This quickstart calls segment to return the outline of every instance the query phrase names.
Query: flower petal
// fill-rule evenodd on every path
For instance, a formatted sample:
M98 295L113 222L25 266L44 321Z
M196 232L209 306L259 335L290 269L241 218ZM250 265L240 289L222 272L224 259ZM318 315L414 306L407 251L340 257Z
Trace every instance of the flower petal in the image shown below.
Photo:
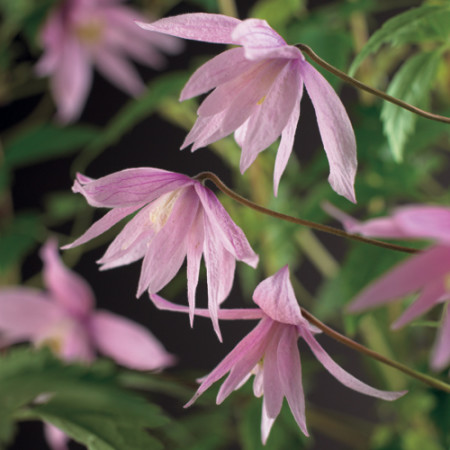
M298 336L295 327L291 326L284 326L282 330L278 345L278 368L280 376L280 382L291 411L297 423L304 434L309 437L306 425L304 392L303 391L300 356L297 344Z
M152 370L161 369L172 365L175 361L174 357L167 352L159 341L144 327L126 318L104 311L100 311L93 316L91 323L93 337L96 346L101 353L112 358L119 364L126 367L137 370Z
M393 401L406 394L408 391L384 391L373 388L357 379L335 363L320 345L308 329L302 326L298 328L301 335L305 340L313 353L323 366L339 381L347 387L363 394L389 401Z
M48 445L53 450L69 450L68 444L69 438L67 435L58 428L49 423L45 423L44 428L45 437Z
M175 203L166 223L163 227L154 237L148 245L148 249L143 261L139 283L137 296L139 297L147 288L150 293L156 293L164 287L176 274L180 268L183 262L187 252L187 234L196 216L199 202L194 189L186 188L181 193Z
M33 289L19 287L15 288L9 288L0 290L0 335L4 335L7 340L12 340L13 342L25 340L34 340L44 330L62 317L64 317L64 313L59 304L55 303L49 295Z
M240 166L241 172L245 171L252 163L258 154L267 148L279 137L286 126L293 112L298 100L298 92L301 86L298 82L298 67L295 61L286 64L274 81L263 101L257 107L250 118L246 129L245 138L242 147L242 153Z
M233 30L241 21L237 19L223 15L218 14L196 13L190 13L161 19L152 23L148 23L136 22L138 26L147 30L154 31L186 39L215 43L231 44L235 43L231 36Z
M241 48L233 48L222 53L209 60L195 71L183 89L180 96L181 101L206 93L217 86L232 80L248 70L255 64L244 58L244 50Z
M256 288L253 295L253 300L269 317L278 322L295 325L306 321L302 316L300 308L296 299L292 285L289 278L289 269L287 264L272 276L262 281Z
M257 308L252 308L244 309L238 308L240 309L220 309L218 312L219 319L224 320L252 320L261 319L265 316L261 309ZM172 303L156 294L151 294L150 298L157 308L161 310L189 313L189 307ZM211 317L209 309L195 308L195 315L203 317Z
M349 311L354 312L374 307L399 298L407 294L412 293L423 287L428 283L433 282L450 271L450 247L442 245L435 246L410 258L397 266L385 275L373 283L353 300L348 307Z
M444 313L442 323L432 352L431 359L431 366L434 371L439 371L447 367L450 363L450 309L447 303Z
M72 188L73 192L80 193L84 196L90 205L98 207L124 207L149 203L162 195L166 193L194 183L195 181L184 175L159 169L151 168L136 168L123 170L89 182L85 182L84 178L78 176Z
M341 101L332 88L321 74L306 61L300 61L302 78L315 110L319 129L330 167L329 183L336 192L351 201L356 202L354 190L354 182L357 166L355 137L350 120Z
M94 295L91 288L84 279L64 266L59 256L58 252L57 241L50 238L42 248L40 253L44 263L44 267L43 274L46 285L55 301L71 314L81 317L87 316L93 308L95 302Z
M300 115L300 103L303 93L303 82L301 78L300 73L296 70L297 80L297 85L295 90L296 94L296 97L293 109L290 115L287 123L281 134L281 139L279 147L278 147L274 170L274 195L277 196L279 183L282 175L286 167L293 148L294 140L298 122Z

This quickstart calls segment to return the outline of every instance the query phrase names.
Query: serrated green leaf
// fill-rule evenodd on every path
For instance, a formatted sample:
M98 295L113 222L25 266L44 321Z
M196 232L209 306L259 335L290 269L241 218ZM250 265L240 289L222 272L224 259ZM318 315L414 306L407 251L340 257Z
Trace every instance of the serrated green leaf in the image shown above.
M7 142L4 149L5 155L5 163L8 167L12 168L35 164L41 162L54 158L58 158L69 155L90 142L99 134L98 130L93 127L79 125L67 127L61 127L51 124L42 124L29 129Z
M354 60L349 70L349 75L353 76L364 59L369 55L375 52L384 44L388 43L394 45L409 43L415 43L427 40L438 40L443 42L448 39L450 32L450 6L448 2L444 2L441 4L427 4L409 10L392 18L384 23L383 26L372 35L364 47Z
M430 87L436 75L440 58L440 51L433 51L435 52L418 53L407 60L398 71L390 84L387 92L392 96L403 100L410 104L423 108L427 105L430 94ZM382 109L381 116L383 123L383 131L387 138L395 160L401 162L405 146L408 139L414 132L418 116L413 113L391 103L385 102Z
M150 448L159 448L159 444L153 438L149 437L145 429L161 426L167 422L158 407L147 402L142 398L125 390L118 385L115 368L112 364L100 361L90 366L75 364L68 365L58 359L45 349L39 351L26 349L15 349L0 361L0 410L7 418L13 414L22 419L38 419L47 420L66 431L70 436L94 450L121 450L128 447L123 443L133 442L133 446L128 448L143 450ZM4 433L3 440L9 436ZM41 395L47 393L47 399ZM40 402L34 402L40 396Z

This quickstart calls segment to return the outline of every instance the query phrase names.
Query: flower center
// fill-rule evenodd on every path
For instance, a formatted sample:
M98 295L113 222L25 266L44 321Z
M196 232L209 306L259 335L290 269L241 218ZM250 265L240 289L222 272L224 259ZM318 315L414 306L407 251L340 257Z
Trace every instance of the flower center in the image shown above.
M83 23L78 25L75 29L75 33L76 35L82 43L91 46L98 44L101 40L103 36L104 29L104 25L103 21L97 18L90 18L89 20Z
M169 218L172 211L175 203L181 193L181 189L178 189L163 195L157 200L153 204L151 209L149 212L149 218L153 229L158 232L163 228Z

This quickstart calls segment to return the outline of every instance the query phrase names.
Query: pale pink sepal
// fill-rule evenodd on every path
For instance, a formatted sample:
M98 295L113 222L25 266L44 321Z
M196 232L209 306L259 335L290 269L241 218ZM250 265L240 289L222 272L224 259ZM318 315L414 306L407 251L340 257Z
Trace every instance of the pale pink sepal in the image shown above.
M431 360L431 366L434 371L438 371L442 370L447 367L450 363L450 309L449 305L446 305L443 316L442 321L438 335L432 351Z
M357 166L356 151L356 140L350 120L341 101L327 81L315 68L305 61L300 61L302 78L309 96L314 107L321 136L330 167L329 183L337 193L356 203L354 184Z
M175 358L167 352L158 340L144 327L130 320L108 312L98 312L92 319L91 324L93 336L96 345L100 351L122 365L137 370L155 370L164 367L168 367L174 364Z
M186 39L196 40L214 43L233 44L235 43L231 37L233 29L242 21L231 17L217 14L195 13L190 13L161 19L151 23L136 22L139 27L150 31L154 31Z
M49 423L45 423L44 428L45 438L51 450L69 450L68 444L69 438L65 433L58 428Z

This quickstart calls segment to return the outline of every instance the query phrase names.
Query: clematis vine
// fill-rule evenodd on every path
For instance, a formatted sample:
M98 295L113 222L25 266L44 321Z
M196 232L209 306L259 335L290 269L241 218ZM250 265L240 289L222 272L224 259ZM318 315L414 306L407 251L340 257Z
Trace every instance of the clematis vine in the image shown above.
M237 345L210 374L202 378L200 386L196 393L185 407L189 406L216 381L229 374L220 389L217 398L217 404L221 403L235 390L244 384L251 375L255 375L253 387L255 396L263 398L261 429L262 443L266 443L272 426L281 409L284 396L296 421L304 434L308 436L306 424L304 391L302 385L301 362L297 342L299 337L303 338L321 364L340 382L351 389L367 395L391 401L403 396L407 391L392 392L375 389L358 380L335 363L321 346L313 335L319 331L303 317L289 279L289 268L285 266L272 276L261 282L254 291L253 299L260 308L248 309L221 310L218 318L227 320L246 319L260 319L258 325L245 337ZM187 308L171 303L157 295L151 295L152 300L159 309L186 312ZM209 316L209 311L196 309L195 314Z
M188 81L180 96L181 101L212 91L198 109L198 119L182 145L182 149L192 144L192 151L216 141L234 132L235 139L242 149L240 168L243 174L259 154L281 136L274 170L274 192L276 196L281 176L285 169L293 147L296 128L300 113L300 103L305 85L315 110L319 129L330 166L329 183L336 192L355 203L354 182L357 164L355 136L345 108L332 88L319 72L307 62L299 49L286 43L264 20L254 19L241 20L217 14L193 13L161 19L152 23L137 22L144 29L187 39L223 44L230 44L240 46L225 51L199 68Z
M184 175L153 168L138 168L125 170L94 180L79 174L72 191L81 193L91 206L113 208L103 218L96 222L77 240L64 248L71 248L84 243L101 234L127 216L136 213L110 245L104 255L99 261L102 270L129 264L143 258L137 296L141 295L147 290L149 294L158 293L176 274L187 258L187 285L191 324L194 316L195 298L202 255L204 256L207 274L208 296L208 305L216 335L221 339L218 318L219 307L229 294L233 283L236 259L242 261L255 268L259 259L250 246L243 232L232 220L212 191L199 182Z
M355 232L368 236L390 238L405 238L432 239L438 242L424 251L408 259L374 282L359 294L349 306L349 310L355 312L373 308L406 296L420 292L419 296L393 324L392 328L397 329L407 324L428 311L436 305L443 303L444 307L442 321L430 359L432 370L439 371L450 365L450 251L449 229L450 219L450 209L445 207L422 205L409 205L396 209L391 216L372 219L361 223L329 204L326 208L329 213L342 222L348 231Z
M62 0L50 14L41 32L41 37L44 53L36 67L37 75L51 77L51 90L58 109L58 119L63 122L73 121L78 118L85 103L92 80L92 65L96 67L105 77L118 87L134 97L141 94L145 88L136 71L127 61L125 57L130 56L138 62L156 69L162 68L165 59L159 52L175 53L181 49L181 42L173 38L161 36L155 33L144 33L135 26L133 20L145 18L136 11L120 4L120 0Z
M94 311L94 296L90 288L84 280L64 266L59 257L56 240L48 240L41 250L41 256L44 262L44 279L48 292L22 287L4 288L0 289L0 348L24 341L30 341L37 346L48 346L59 356L65 360L91 362L95 357L96 350L111 358L119 364L137 370L158 370L171 366L176 359L166 351L162 345L146 328L125 318L106 311ZM53 450L68 450L68 436L55 426L45 423L45 438Z

